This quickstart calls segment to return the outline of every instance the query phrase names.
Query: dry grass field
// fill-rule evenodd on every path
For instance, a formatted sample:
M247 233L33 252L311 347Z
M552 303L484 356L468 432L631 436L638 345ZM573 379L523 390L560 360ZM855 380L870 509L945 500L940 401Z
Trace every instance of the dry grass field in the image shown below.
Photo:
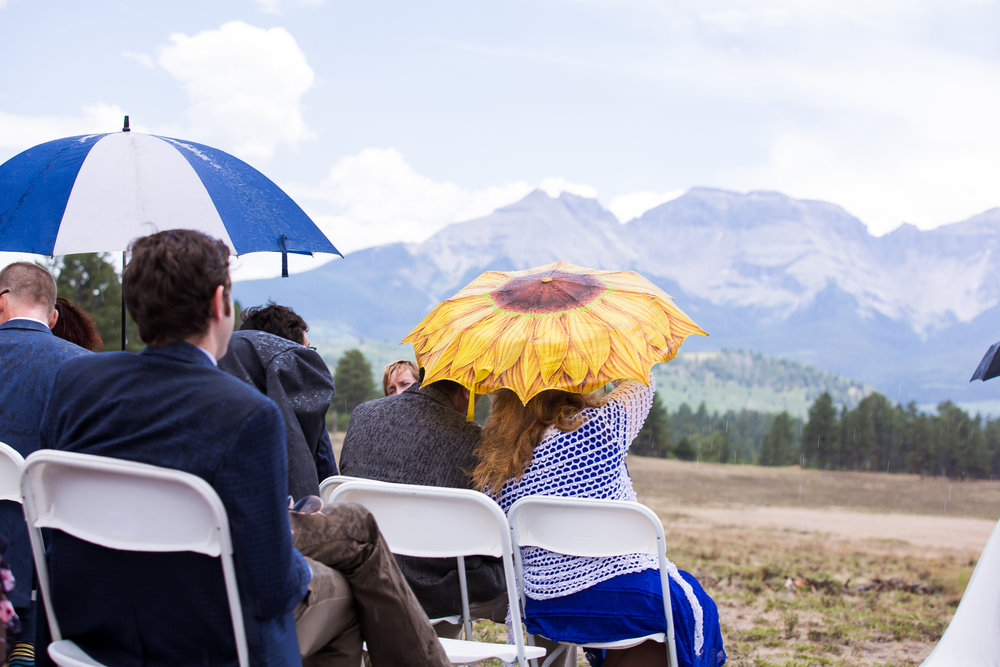
M680 567L693 573L717 602L730 665L750 666L823 665L838 666L917 665L927 656L951 619L980 553L1000 515L1000 481L958 481L914 476L719 465L631 456L629 465L639 500L654 509L665 522L669 557ZM482 638L500 638L503 627L480 622L476 631Z
M671 559L697 576L718 605L730 665L917 665L926 657L947 625L1000 512L1000 482L950 480L912 476L715 465L630 457L629 464L639 499L664 518Z

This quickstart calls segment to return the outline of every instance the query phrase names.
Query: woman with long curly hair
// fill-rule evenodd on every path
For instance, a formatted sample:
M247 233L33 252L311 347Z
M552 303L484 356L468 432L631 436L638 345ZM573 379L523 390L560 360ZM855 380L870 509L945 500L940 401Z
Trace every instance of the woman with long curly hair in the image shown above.
M621 381L606 398L548 389L524 404L511 390L502 389L492 394L492 408L485 425L473 477L478 486L497 499L506 513L517 499L531 495L596 498L635 501L636 497L624 459L651 409L655 385L651 376L648 386L632 380ZM523 547L525 602L525 622L529 632L554 640L578 643L607 642L666 631L657 557L645 553L599 558L564 556L533 547ZM671 596L679 664L686 667L718 667L726 662L716 606L694 577L670 564ZM592 666L666 665L664 645L649 640L628 650L586 651Z
M55 309L59 314L56 322L52 328L52 333L58 337L80 346L93 352L100 352L103 348L103 341L92 317L85 311L77 305L62 297L57 297Z

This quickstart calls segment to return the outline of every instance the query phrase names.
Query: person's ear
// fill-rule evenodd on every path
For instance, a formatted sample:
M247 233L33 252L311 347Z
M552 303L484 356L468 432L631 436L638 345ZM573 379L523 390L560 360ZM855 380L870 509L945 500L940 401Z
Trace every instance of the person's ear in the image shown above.
M451 395L451 402L455 410L464 415L467 411L469 399L469 390L463 386L456 390Z
M50 317L48 323L48 327L50 330L54 328L59 316L59 311L54 309Z
M223 285L218 285L212 298L212 302L211 311L213 319L220 321L226 316L226 308L228 304L226 300L225 289Z

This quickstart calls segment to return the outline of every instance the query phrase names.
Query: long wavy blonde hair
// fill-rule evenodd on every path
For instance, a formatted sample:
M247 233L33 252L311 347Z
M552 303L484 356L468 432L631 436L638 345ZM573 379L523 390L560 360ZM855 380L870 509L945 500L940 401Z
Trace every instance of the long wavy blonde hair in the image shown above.
M514 392L508 389L500 389L491 394L491 410L483 429L481 441L476 451L477 464L471 474L476 487L498 493L508 479L519 479L532 459L533 451L547 428L551 425L564 432L573 431L584 423L580 412L587 407L597 407L605 401L603 395L597 392L586 394L573 393L557 390L546 390L531 398L525 406Z

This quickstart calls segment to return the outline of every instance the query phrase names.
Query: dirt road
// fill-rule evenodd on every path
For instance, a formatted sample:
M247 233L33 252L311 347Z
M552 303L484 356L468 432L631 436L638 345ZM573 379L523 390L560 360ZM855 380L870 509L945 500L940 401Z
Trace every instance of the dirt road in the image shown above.
M677 513L690 515L717 525L728 525L750 527L768 527L799 532L824 533L851 539L896 540L935 550L970 550L979 554L997 523L993 521L955 517L939 517L904 514L878 514L867 512L780 507L746 507L706 508L686 506L677 508Z

